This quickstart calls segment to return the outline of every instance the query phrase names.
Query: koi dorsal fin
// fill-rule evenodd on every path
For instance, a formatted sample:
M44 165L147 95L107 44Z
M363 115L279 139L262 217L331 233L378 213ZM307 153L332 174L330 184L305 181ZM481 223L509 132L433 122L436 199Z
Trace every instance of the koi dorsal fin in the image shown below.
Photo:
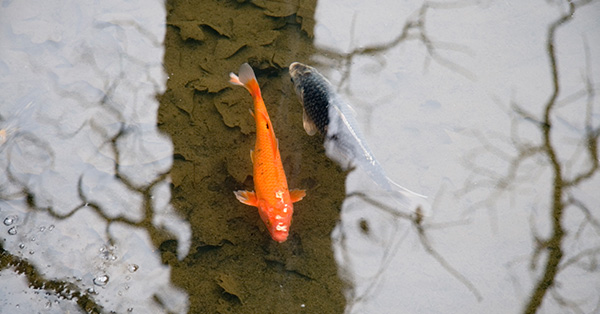
M263 111L261 111L264 120L265 126L268 130L270 136L271 144L273 148L273 153L276 157L279 150L279 145L278 140L273 129L273 126L267 113Z

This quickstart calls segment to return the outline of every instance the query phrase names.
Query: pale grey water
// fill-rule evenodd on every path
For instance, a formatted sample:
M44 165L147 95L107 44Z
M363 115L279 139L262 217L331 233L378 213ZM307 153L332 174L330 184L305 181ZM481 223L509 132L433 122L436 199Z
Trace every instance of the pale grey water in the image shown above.
M161 175L170 169L172 161L172 143L156 129L157 94L165 89L166 76L162 68L165 7L161 1L112 1L92 2L2 1L0 12L0 101L1 127L9 135L0 145L1 177L0 215L4 223L0 228L2 246L12 257L12 264L0 272L0 313L74 313L101 307L106 311L124 313L134 309L136 313L185 312L187 308L187 294L170 283L170 269L161 262L151 235L151 231L164 228L180 241L180 256L186 256L189 244L190 226L176 215L171 207L168 179ZM89 294L96 304L76 305L80 293ZM35 272L26 272L26 265L34 266ZM4 255L4 264L10 260Z
M419 227L405 218L391 216L380 208L353 196L345 202L341 222L334 233L334 247L341 274L347 274L356 289L348 297L348 313L522 313L546 264L547 253L535 255L536 240L551 236L551 172L547 158L540 154L523 161L511 177L511 163L525 146L541 144L541 127L514 112L515 103L539 120L552 93L552 81L546 42L549 25L568 10L566 3L501 1L433 3L425 10L421 1L321 1L316 9L315 45L323 50L313 64L336 85L353 106L371 148L393 180L412 190L429 196L432 206L422 224L427 240L419 237ZM165 9L163 2L107 1L100 3L68 2L61 5L35 1L2 1L0 12L0 127L9 134L0 147L1 178L0 227L3 249L35 266L40 277L71 283L94 296L94 301L110 312L187 312L188 292L171 285L170 266L161 263L154 231L164 227L178 242L178 258L187 255L191 228L170 206L169 178L162 175L171 168L173 149L170 140L156 131L157 94L163 93L167 77L162 68ZM555 44L561 90L552 118L552 142L568 179L589 168L585 139L586 123L597 132L600 124L600 104L593 94L586 91L586 79L596 93L600 76L600 3L594 2L576 10L571 20L558 28ZM576 199L585 206L567 206L564 215L564 256L554 285L544 297L539 313L595 313L600 311L600 274L597 264L600 247L600 177L595 174L565 191L563 200ZM58 313L82 311L76 303L29 286L23 275L9 267L0 272L0 313ZM394 41L408 21L420 21L424 27L408 30L409 37L382 50L356 55L347 68L335 55ZM354 172L347 181L349 191L368 189L370 198L387 201ZM419 36L424 29L430 41L429 51ZM27 196L35 196L36 211L31 210ZM117 157L121 165L115 178Z
M513 173L511 167L521 151L541 143L542 127L516 114L513 104L540 120L553 91L551 69L546 44L549 25L569 10L565 3L500 1L437 3L406 2L390 1L369 7L360 1L339 3L321 1L317 9L316 44L323 49L322 56L315 57L327 74L353 104L370 145L393 180L414 191L428 195L434 207L424 222L427 242L420 241L416 228L405 219L395 219L380 208L358 199L346 200L337 236L345 241L336 246L338 262L353 275L356 288L348 313L510 313L523 312L545 267L547 254L536 255L536 242L549 238L552 218L552 172L547 158L540 154L524 160ZM600 103L596 97L600 67L600 2L576 9L573 19L558 28L555 45L561 90L552 117L552 144L559 157L565 179L587 172L592 165L586 140L586 122L592 132L598 132L600 120ZM595 313L599 311L600 274L596 265L600 248L600 227L598 223L600 178L595 169L590 178L565 190L562 200L579 199L586 207L566 206L562 220L566 234L562 247L564 251L555 287L548 289L539 313ZM347 182L349 190L367 188L363 175L351 174ZM408 21L421 21L424 28L410 28L407 38L395 42ZM340 57L355 51L347 67L341 67ZM383 49L360 54L361 50L384 45ZM371 228L367 237L361 228L365 220ZM586 93L586 82L589 78L591 91ZM344 71L351 73L344 81Z

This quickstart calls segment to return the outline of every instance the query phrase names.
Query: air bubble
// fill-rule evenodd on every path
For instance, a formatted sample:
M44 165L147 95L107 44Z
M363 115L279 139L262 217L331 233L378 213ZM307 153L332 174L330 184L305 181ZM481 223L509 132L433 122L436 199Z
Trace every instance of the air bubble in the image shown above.
M12 227L8 230L8 234L11 235L16 235L17 233L17 228L14 226Z
M7 216L4 220L4 225L9 226L13 224L17 221L17 216Z
M93 283L98 286L104 286L108 283L109 279L109 276L107 275L100 275L93 279Z
M130 273L132 273L136 272L139 268L139 266L135 264L129 264L127 268Z

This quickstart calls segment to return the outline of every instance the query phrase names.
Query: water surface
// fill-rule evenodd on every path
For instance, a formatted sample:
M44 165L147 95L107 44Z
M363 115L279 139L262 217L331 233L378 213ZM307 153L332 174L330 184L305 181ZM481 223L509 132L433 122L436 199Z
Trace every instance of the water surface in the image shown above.
M1 1L0 20L0 245L0 313L128 312L139 313L535 313L595 313L600 309L598 260L600 245L598 139L600 132L600 106L596 96L600 72L600 5L597 1L567 2L431 2L299 1L118 2L89 3L76 1L55 5L33 1ZM325 156L321 138L307 136L302 128L302 111L286 72L293 60L311 64L328 77L352 106L370 146L392 180L427 197L431 206L421 215L399 206L358 171L347 174ZM243 62L249 62L256 72L274 126L290 187L307 189L307 197L297 204L289 240L281 245L271 240L255 209L238 203L233 190L253 188L249 152L255 141L250 95L226 82Z

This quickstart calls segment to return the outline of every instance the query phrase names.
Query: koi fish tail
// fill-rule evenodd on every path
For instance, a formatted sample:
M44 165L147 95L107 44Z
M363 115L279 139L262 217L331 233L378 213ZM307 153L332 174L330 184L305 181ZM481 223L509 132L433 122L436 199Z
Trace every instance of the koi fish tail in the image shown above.
M248 63L245 63L240 66L239 72L239 76L233 73L234 72L230 73L230 83L237 85L243 86L249 91L253 98L260 97L260 89L254 73L252 69Z
M390 183L390 187L387 191L394 194L393 198L406 208L412 211L416 214L427 217L431 216L432 212L431 204L427 200L428 197L410 190L400 185L392 180L388 177L386 177L389 183Z

